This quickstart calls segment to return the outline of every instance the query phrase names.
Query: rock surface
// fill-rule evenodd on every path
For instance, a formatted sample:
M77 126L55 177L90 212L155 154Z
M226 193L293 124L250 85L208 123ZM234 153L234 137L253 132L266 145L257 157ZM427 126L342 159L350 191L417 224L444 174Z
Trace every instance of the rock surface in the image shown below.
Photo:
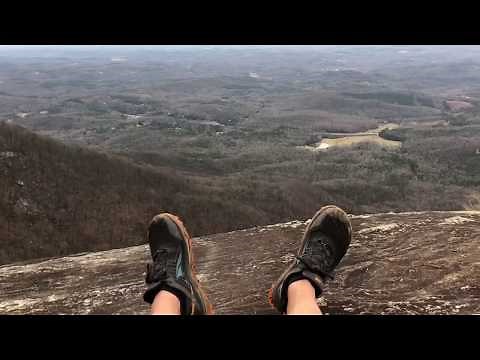
M354 232L351 247L336 272L335 280L330 282L319 302L326 314L480 314L480 212L421 212L395 214L391 213L359 216L351 216ZM148 252L146 245L51 259L39 262L7 265L0 267L0 314L148 314L149 308L141 299ZM293 256L307 222L295 221L287 223L195 238L194 243L199 279L214 305L216 314L276 314L267 303L267 290Z

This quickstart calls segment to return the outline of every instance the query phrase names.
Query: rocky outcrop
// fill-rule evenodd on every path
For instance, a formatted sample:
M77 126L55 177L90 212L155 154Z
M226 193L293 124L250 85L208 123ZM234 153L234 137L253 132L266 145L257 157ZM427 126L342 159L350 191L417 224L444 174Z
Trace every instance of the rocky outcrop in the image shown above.
M338 268L335 278L328 286L319 302L326 314L480 314L480 212L422 212L418 213L383 214L352 216L354 235L350 249ZM0 267L0 314L148 314L149 308L141 299L145 266L148 259L148 250L146 245L58 258L32 263L19 263ZM216 314L275 314L267 302L267 289L293 256L306 222L294 221L287 223L195 238L194 247L200 280L214 305Z

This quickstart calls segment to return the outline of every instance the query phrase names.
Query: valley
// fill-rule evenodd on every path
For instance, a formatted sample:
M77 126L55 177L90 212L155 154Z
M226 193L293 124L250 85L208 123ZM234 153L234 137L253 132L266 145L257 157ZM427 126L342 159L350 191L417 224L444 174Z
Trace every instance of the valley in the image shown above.
M150 217L161 211L172 211L183 217L196 236L306 218L320 206L332 202L353 215L393 211L474 210L480 209L480 52L478 47L419 46L245 47L100 47L84 49L0 50L0 230L2 263L143 244L145 227Z

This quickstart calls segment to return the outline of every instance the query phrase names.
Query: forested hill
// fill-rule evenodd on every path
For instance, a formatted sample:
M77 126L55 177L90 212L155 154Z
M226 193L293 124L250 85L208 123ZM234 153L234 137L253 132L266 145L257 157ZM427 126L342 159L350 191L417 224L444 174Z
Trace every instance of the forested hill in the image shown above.
M257 212L234 201L222 201L210 190L190 184L187 178L174 172L135 165L125 159L75 146L68 146L56 141L33 133L23 128L0 122L0 264L29 259L64 255L82 251L90 251L124 247L142 243L147 223L157 212L168 211L180 214L194 234L202 234L224 231L250 223Z

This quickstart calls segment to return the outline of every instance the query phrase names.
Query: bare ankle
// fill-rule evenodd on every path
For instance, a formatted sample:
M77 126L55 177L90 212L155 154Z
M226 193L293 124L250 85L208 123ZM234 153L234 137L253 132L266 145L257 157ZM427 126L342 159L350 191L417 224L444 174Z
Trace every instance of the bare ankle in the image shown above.
M315 289L312 285L309 280L305 279L301 279L293 282L289 284L288 289L287 314L297 315L304 314L322 314L317 304L315 294Z
M180 304L180 299L174 294L166 290L162 290L156 295L152 304L151 313L161 315L181 315Z
M312 293L314 298L315 296L315 290L309 280L305 279L300 279L290 283L288 287L288 295L290 298L290 292L294 293L301 292L303 296L304 295Z

